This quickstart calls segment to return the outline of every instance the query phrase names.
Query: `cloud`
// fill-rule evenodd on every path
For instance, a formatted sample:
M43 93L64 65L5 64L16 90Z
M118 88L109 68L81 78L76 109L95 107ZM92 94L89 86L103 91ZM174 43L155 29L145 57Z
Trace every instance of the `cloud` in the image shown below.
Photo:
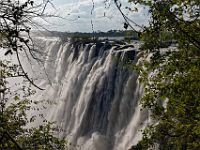
M54 5L55 3L56 10L52 8L48 8L47 12L55 14L65 19L57 18L51 18L47 20L51 23L45 25L52 30L68 31L75 32L73 31L86 32L92 32L92 28L91 21L92 20L94 26L94 30L97 31L97 30L106 31L113 29L123 29L123 24L124 20L120 13L117 9L113 2L113 0L109 3L105 3L104 0L93 0L94 2L94 10L92 0L68 0L68 2L65 1L67 0L54 0ZM128 11L128 10L124 8L127 6L133 7L136 5L131 5L124 0L122 2L122 9L125 14L130 18L136 22L141 25L143 24L147 25L147 17L148 19L147 11L141 6L137 5L138 11L137 13ZM92 15L91 13L92 10Z

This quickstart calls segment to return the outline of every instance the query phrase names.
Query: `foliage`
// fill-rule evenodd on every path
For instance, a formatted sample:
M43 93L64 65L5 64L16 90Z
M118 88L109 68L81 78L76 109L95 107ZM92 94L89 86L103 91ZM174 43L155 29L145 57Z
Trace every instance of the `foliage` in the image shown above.
M140 79L144 84L145 88L144 95L141 101L142 106L151 110L152 122L143 133L143 139L136 145L130 149L166 149L175 150L179 149L183 150L190 149L200 149L200 79L200 10L200 0L184 0L186 1L178 0L165 0L161 1L141 0L128 0L136 4L138 3L148 8L151 15L150 24L142 33L142 39L144 43L141 48L142 53L149 58L140 62L139 67L141 75ZM176 43L176 47L168 46L168 48L163 49L163 43L166 39Z
M20 78L22 77L29 81L30 84L40 89L28 76L24 70L19 57L21 51L28 57L32 55L32 58L38 60L35 54L37 50L34 46L34 44L30 34L31 34L31 28L38 25L32 19L37 18L51 17L51 15L45 14L45 9L47 5L51 1L44 1L39 4L32 0L27 0L23 1L19 0L0 0L0 41L1 55L5 50L5 55L14 54L18 61L19 65L14 65L10 62L6 61L0 61L0 149L6 150L19 149L37 150L41 149L56 150L61 150L65 149L66 143L65 139L60 139L55 136L57 130L52 123L48 122L38 127L28 128L28 124L34 122L36 118L36 116L27 117L27 112L32 109L32 101L28 99L34 94L30 87L23 86L17 89L10 87L9 80L12 79L15 83L20 82Z
M10 90L13 88L9 88L8 83L9 78L14 77L19 78L15 75L17 75L17 68L20 67L16 65L12 66L10 62L6 62L0 61L0 78L1 76L0 85L0 149L6 150L15 149L25 149L34 150L38 149L59 150L64 150L66 145L66 141L64 139L60 139L55 136L56 129L53 124L49 122L40 126L36 128L37 127L28 128L27 125L35 121L36 117L37 116L27 117L27 111L31 110L31 100L28 98L35 93L29 88L24 87L16 93Z

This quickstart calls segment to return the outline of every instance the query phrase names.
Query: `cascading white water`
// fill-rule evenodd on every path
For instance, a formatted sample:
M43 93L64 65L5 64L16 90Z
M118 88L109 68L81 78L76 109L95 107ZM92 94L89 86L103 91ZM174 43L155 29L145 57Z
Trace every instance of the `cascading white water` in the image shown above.
M138 76L134 71L127 68L125 64L129 61L132 63L137 63L137 49L132 45L122 45L111 42L103 42L96 44L92 43L74 42L65 42L64 44L60 38L53 38L41 37L36 40L40 47L42 46L41 51L45 53L46 55L42 64L34 65L32 67L33 75L37 79L36 84L46 89L43 91L38 91L34 98L38 100L45 100L51 103L43 112L47 119L51 121L56 121L59 126L63 129L59 136L64 136L68 141L72 143L69 149L76 150L125 150L129 148L141 138L141 129L144 128L148 115L146 111L141 111L138 102L142 92L142 87L138 82Z

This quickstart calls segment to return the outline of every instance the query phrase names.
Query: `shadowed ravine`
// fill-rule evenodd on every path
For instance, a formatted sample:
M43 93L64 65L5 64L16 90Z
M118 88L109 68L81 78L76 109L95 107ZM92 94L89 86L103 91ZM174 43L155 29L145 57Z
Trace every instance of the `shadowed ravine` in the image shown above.
M137 63L138 59L137 54L137 46L133 45L128 45L118 44L114 42L102 42L97 44L80 42L64 42L59 38L43 38L36 38L36 44L39 45L39 49L47 55L42 58L43 62L39 64L33 63L32 70L34 76L37 80L36 83L41 87L46 89L43 91L38 91L35 97L38 101L45 100L52 102L43 112L47 119L51 121L56 121L59 126L63 129L59 136L64 136L68 141L72 143L71 149L92 150L125 150L137 142L141 138L141 134L140 130L145 126L148 114L144 111L140 111L140 106L138 106L138 102L142 93L142 86L138 82L138 75L133 71L127 67L126 63Z

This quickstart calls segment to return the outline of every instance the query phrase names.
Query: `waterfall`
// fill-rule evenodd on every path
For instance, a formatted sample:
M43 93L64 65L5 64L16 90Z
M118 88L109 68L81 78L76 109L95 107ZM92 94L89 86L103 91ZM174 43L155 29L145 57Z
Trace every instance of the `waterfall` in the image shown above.
M138 74L127 66L127 64L134 64L138 62L138 53L136 44L126 44L110 41L94 43L68 41L64 43L61 38L45 37L38 37L36 40L36 44L41 53L46 54L42 57L42 62L33 61L31 71L37 85L44 88L44 92L38 90L34 98L39 101L46 101L45 108L42 112L47 120L56 121L56 124L62 128L62 132L60 132L59 136L64 137L71 143L70 150L125 150L136 144L141 137L141 131L145 126L148 117L148 113L140 107L139 102L142 92L142 87L138 81Z

